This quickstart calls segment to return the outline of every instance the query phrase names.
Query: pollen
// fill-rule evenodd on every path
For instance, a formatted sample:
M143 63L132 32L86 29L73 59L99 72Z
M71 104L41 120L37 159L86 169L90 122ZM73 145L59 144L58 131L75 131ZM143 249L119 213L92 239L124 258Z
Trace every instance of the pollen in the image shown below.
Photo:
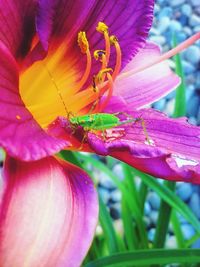
M101 33L109 32L108 31L108 27L105 23L101 22L99 22L97 27L96 28L97 31Z
M89 45L86 35L86 33L81 31L81 32L78 33L78 44L80 48L82 53L85 54L86 54L89 49Z

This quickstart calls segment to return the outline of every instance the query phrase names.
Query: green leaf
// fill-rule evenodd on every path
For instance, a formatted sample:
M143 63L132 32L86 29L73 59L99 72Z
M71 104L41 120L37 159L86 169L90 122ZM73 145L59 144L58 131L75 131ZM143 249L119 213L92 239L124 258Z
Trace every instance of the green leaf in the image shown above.
M186 264L199 263L200 261L200 250L198 249L154 249L148 250L142 250L130 252L122 253L120 253L99 259L89 263L84 266L87 267L103 267L110 266L114 267L131 266L149 266L153 264L162 264L181 263Z
M178 54L174 56L174 57L176 68L175 70L178 76L180 76L181 80L181 83L176 90L175 106L174 115L172 116L177 117L185 116L186 112L186 91L184 78L184 74L182 65L181 58L179 54ZM177 44L176 36L177 35L173 34L173 46L175 47Z
M118 252L119 250L117 238L116 233L113 226L111 218L101 197L99 194L99 208L100 206L99 217L100 223L103 229L105 235L106 241L107 239L108 248L110 253Z
M143 173L135 169L133 169L133 172L141 178L144 183L152 189L166 202L178 212L189 222L192 224L197 232L200 233L200 225L199 221L194 214L186 204L176 196L176 194L170 190L170 189L159 183L156 179L149 175Z

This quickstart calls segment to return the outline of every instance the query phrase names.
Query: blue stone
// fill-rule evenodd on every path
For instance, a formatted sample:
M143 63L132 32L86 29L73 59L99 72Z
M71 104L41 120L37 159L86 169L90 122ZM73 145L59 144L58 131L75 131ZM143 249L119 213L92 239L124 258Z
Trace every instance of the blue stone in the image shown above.
M189 74L190 74L194 73L195 69L195 68L191 63L186 61L187 60L182 60L182 64L184 72L186 75Z
M193 84L192 84L188 86L187 85L186 96L186 102L189 102L191 98L194 94L195 88Z
M198 194L197 193L193 193L190 200L189 204L192 210L197 217L199 220L200 218L200 198Z
M178 44L179 43L180 43L186 40L187 38L187 37L186 33L182 31L183 32L177 32L176 35Z
M164 112L170 116L172 116L172 115L174 111L174 109L175 99L170 99L172 100L169 100L166 104L164 111Z
M171 20L170 25L169 27L171 31L176 33L177 32L182 30L182 26L180 22L175 20Z
M184 201L188 201L192 194L192 188L190 184L186 183L182 183L178 186L177 191L177 195Z
M196 240L192 246L192 248L197 249L199 249L200 247L200 239L197 240L197 242Z
M177 248L177 241L175 236L173 235L171 236L166 239L166 243L165 244L166 248L170 248L173 249Z
M181 224L181 229L185 239L187 240L191 238L195 235L195 231L193 227L191 225L187 224L183 224L182 226Z
M117 190L115 190L110 193L110 199L114 202L120 202L121 200L121 192L120 191L116 189Z
M171 92L165 97L168 101L169 100L173 99L176 95L176 94L175 90Z
M110 213L111 217L115 220L119 219L121 216L121 207L120 203L116 203L110 206Z
M200 61L200 48L198 46L194 45L193 45L189 47L188 47L186 51L184 52L184 56L186 60L192 64L198 64Z
M104 203L107 204L109 200L110 196L109 191L101 187L100 188L99 186L98 191Z
M181 5L186 1L184 0L172 0L174 1L169 0L169 4L172 4L170 5L174 7L180 5Z
M200 6L200 1L198 0L190 0L193 6L195 7Z
M158 211L154 210L152 211L151 212L149 218L150 218L153 225L156 225L157 224L158 216Z
M192 11L192 7L188 4L184 4L181 8L181 10L182 14L183 14L189 17L190 15L191 17Z
M124 174L122 166L122 164L116 164L113 168L113 173L116 174L118 178L122 181L124 178Z
M200 17L198 15L194 14L192 14L189 20L189 23L191 27L199 26L200 24Z
M199 102L199 97L197 95L193 95L190 100L190 105L187 105L187 113L188 117L196 117L198 112Z
M163 7L163 10L162 8L158 15L158 19L160 19L164 17L172 18L173 12L172 8L169 6L165 6L167 7Z
M179 19L180 23L181 23L182 27L188 24L188 16L187 16L183 14L182 14Z
M162 33L166 31L170 25L171 21L170 23L170 18L166 16L162 17L161 17L159 22L158 25L158 29L160 33Z
M162 99L154 103L153 106L155 109L162 111L164 109L166 101L163 97Z
M190 27L186 26L184 27L183 28L183 32L188 36L186 37L190 37L192 34L192 29Z
M145 202L144 209L144 213L146 216L150 216L149 215L151 212L151 207L149 203L150 202Z
M154 210L158 210L160 206L160 200L159 196L155 193L154 192L150 192L148 195L147 199L149 202L151 206Z
M194 33L196 33L200 32L200 25L198 25L193 28ZM200 42L199 40L195 43L200 46Z
M155 230L156 232L155 228L151 228L148 232L148 240L151 242L153 242L155 234Z
M150 40L161 46L165 44L166 40L167 39L163 36L159 36L161 35L157 36L152 36L151 35Z
M116 185L114 183L107 175L103 174L100 173L99 182L102 187L109 189L115 189L116 187Z

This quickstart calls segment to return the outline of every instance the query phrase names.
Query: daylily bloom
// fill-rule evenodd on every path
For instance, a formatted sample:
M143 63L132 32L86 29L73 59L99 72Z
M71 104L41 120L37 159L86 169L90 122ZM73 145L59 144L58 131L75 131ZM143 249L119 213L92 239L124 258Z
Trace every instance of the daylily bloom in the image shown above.
M3 188L1 200L0 227L0 266L61 266L76 267L80 265L88 249L93 237L98 215L97 197L91 181L85 172L72 165L52 156L62 149L89 151L118 158L143 171L167 179L200 183L200 156L199 152L200 142L200 129L187 123L185 119L169 119L163 114L152 109L141 109L145 105L151 103L174 89L180 83L179 79L168 67L164 60L176 52L162 56L158 47L154 44L145 41L151 26L154 0L138 1L134 0L104 1L78 1L33 0L5 1L1 0L0 5L0 71L1 89L0 106L1 110L0 125L0 145L8 152L4 167ZM136 118L135 122L124 124L101 131L87 130L81 127L74 127L70 122L70 116L104 112L121 112L117 116L124 121ZM185 47L199 38L198 34L178 48Z

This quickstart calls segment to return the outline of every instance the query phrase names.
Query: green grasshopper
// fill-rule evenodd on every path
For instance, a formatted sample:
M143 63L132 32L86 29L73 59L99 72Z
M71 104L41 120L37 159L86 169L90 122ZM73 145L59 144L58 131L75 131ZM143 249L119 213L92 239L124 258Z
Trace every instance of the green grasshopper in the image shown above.
M144 120L142 118L130 118L130 116L130 115L123 112L113 113L115 114L105 113L94 113L90 114L90 113L86 115L74 116L72 112L68 112L65 102L57 85L52 75L48 69L46 65L45 67L54 85L63 104L67 114L67 117L74 132L75 132L78 126L81 126L84 130L85 131L102 131L104 139L105 139L105 132L106 130L114 128L118 126L128 124L134 122L141 121L142 126L147 141L149 142L148 134L146 129ZM128 119L122 121L116 116L119 115L125 115ZM84 142L85 136L84 137L82 143Z
M126 121L120 121L120 119L116 116L123 113L108 114L110 113L95 113L93 114L85 115L73 117L69 119L71 124L76 127L78 126L82 126L84 130L88 131L95 130L103 131L109 129L125 124L138 121L140 119L133 119L135 118L124 120Z

